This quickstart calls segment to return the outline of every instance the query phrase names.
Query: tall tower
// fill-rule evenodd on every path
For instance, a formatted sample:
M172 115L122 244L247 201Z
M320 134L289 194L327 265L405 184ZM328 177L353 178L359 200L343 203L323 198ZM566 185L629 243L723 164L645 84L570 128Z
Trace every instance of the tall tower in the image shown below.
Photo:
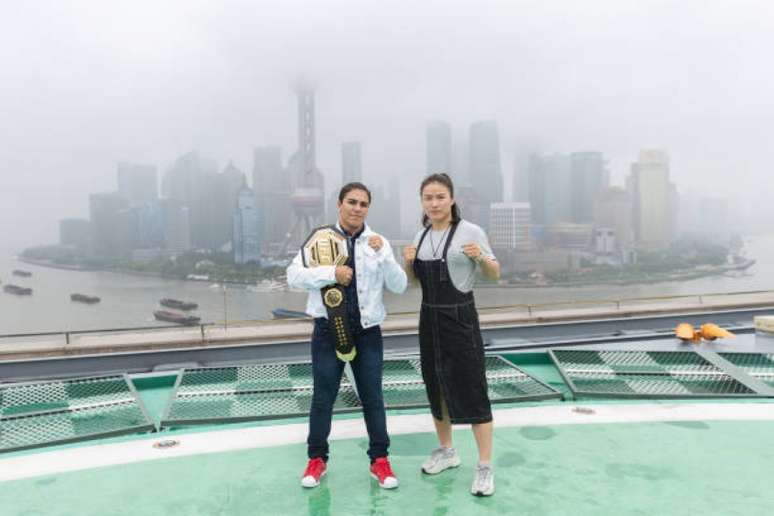
M299 150L302 160L302 170L306 172L314 170L316 162L315 139L314 100L314 94L312 90L305 87L302 87L297 90L298 106L298 120Z
M324 207L324 178L316 165L315 138L314 93L310 88L303 86L297 90L298 104L298 121L299 149L291 159L290 167L292 175L292 183L293 187L290 201L293 211L293 220L286 237L283 252L290 245L300 245L313 229L323 223Z

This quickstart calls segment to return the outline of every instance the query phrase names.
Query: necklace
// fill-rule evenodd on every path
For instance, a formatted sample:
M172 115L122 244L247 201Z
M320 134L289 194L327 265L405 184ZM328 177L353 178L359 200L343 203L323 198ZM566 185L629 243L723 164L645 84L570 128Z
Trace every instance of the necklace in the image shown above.
M437 254L445 240L451 226L450 224L445 230L440 239L437 246L433 244L433 230L431 229L429 237L430 239L431 250L433 258L437 258Z

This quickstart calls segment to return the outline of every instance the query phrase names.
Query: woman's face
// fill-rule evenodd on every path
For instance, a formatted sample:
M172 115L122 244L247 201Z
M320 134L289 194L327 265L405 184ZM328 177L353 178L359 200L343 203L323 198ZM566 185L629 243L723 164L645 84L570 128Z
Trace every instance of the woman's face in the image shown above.
M422 205L424 212L433 223L443 222L447 220L451 220L451 214L454 201L448 188L443 184L436 182L430 182L422 189L421 196Z

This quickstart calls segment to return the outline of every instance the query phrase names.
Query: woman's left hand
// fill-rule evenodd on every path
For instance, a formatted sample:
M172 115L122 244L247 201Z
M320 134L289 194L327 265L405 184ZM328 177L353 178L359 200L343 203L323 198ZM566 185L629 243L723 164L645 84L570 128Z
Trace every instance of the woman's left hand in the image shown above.
M469 258L477 262L482 261L483 257L480 246L475 243L468 243L463 246L463 253Z

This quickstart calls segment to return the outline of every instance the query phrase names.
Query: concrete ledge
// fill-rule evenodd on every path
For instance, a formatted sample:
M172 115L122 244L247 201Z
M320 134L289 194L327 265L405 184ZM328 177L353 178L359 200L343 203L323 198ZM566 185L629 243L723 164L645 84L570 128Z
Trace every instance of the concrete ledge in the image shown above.
M65 335L41 338L18 339L0 344L0 360L77 356L77 355L203 347L248 343L256 345L309 340L312 328L311 320L281 320L231 324L224 326L184 327L169 329L71 335L69 343L65 342ZM479 310L482 329L553 323L591 321L600 319L645 317L663 315L772 307L774 314L774 292L700 296L643 300L633 300L599 303L595 305L588 303L568 304L566 308L517 306L500 308L484 308ZM418 326L418 313L390 315L381 327L385 335L416 334Z

